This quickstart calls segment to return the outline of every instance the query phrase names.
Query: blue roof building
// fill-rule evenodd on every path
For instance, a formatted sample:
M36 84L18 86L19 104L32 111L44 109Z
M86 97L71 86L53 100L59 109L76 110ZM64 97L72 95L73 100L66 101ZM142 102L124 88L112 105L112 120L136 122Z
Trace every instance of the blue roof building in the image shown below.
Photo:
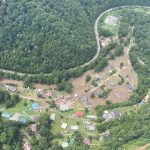
M37 110L39 109L39 104L37 103L33 103L32 105L32 109Z
M28 121L27 120L26 118L21 118L20 121L21 122L24 124Z
M3 112L1 115L1 116L6 118L10 118L12 115L6 112Z

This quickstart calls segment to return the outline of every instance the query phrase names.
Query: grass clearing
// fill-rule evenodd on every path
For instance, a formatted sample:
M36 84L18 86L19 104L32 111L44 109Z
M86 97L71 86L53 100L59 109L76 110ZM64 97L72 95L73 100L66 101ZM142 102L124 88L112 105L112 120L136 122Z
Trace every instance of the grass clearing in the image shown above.
M20 116L29 117L31 115L36 115L40 114L40 113L33 110L32 107L32 102L28 100L21 100L18 104L17 103L15 107L3 110L1 111L3 112L7 112L11 114L19 114ZM24 106L24 103L27 103L27 106Z

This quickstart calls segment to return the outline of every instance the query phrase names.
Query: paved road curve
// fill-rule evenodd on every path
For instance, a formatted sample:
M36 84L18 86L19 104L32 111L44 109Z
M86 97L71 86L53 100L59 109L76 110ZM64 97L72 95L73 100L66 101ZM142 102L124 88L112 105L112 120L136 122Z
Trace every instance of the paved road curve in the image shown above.
M144 6L140 6L133 5L129 6L122 6L109 9L100 14L97 18L95 22L94 28L96 40L97 46L97 51L94 57L88 62L87 62L84 64L80 66L74 68L68 69L71 70L76 70L76 69L84 67L90 64L96 60L100 53L101 48L100 43L99 37L98 26L99 21L103 15L114 10L120 9L123 8L147 8L149 9L150 7ZM0 70L1 71L2 71L6 73L14 74L16 73L21 76L25 75L26 73L17 72L9 70L1 69ZM29 75L35 75L33 74L26 74ZM47 75L49 74L51 73L47 73Z

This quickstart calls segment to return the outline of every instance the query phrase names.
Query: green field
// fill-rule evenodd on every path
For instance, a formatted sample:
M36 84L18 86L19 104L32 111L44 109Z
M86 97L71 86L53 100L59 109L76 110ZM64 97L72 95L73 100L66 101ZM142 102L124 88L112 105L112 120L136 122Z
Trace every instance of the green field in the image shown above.
M40 113L33 110L32 107L32 103L34 102L27 100L21 100L18 104L17 103L15 107L3 110L1 111L3 112L7 112L11 114L19 114L20 116L29 117L31 115L36 115L40 114ZM24 103L27 103L27 106L24 106Z

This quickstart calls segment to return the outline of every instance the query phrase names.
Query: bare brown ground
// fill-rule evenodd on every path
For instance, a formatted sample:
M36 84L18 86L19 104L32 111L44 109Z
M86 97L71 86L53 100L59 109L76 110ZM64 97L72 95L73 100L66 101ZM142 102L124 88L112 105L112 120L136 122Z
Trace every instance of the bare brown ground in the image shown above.
M114 60L109 61L109 66L105 68L102 72L98 73L95 73L94 70L87 71L87 72L80 77L76 79L73 79L72 81L74 88L74 94L76 94L79 96L85 95L90 96L93 92L97 94L100 92L100 85L104 85L106 86L105 89L109 89L108 88L112 89L112 90L107 99L111 100L114 104L115 103L121 102L127 99L131 96L132 92L126 87L126 83L129 82L133 87L134 90L137 86L138 82L138 78L136 73L134 72L129 59L129 51L130 47L127 47L126 46L124 55L120 57L118 57ZM100 84L98 87L94 87L90 84L92 83L86 83L85 80L87 75L91 75L92 79L93 79L96 77L101 77L102 79ZM91 103L93 107L99 104L101 105L105 104L105 100L97 98L93 99L91 99ZM120 80L119 74L120 75L125 78L125 83L121 85L117 85ZM117 72L113 75L109 76L111 71L113 70L114 68L116 71ZM120 68L120 63L122 63L124 64L123 68ZM87 93L84 91L88 90L88 92ZM106 44L110 44L108 43L106 43ZM109 40L108 41L106 40L108 42Z
M136 149L137 150L144 150L150 146L150 144L147 144L143 146Z

